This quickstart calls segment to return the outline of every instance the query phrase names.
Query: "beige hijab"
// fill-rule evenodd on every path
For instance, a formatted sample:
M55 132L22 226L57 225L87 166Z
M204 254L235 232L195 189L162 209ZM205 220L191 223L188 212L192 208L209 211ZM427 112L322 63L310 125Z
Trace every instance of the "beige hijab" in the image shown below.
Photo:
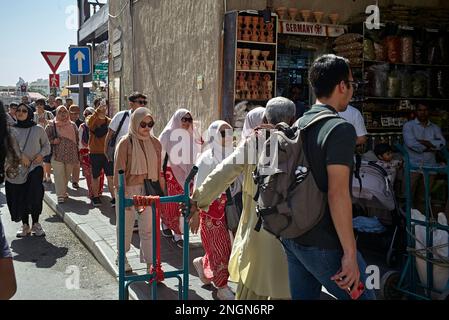
M150 136L146 137L139 135L138 130L140 124L144 119L145 117L150 116L154 121L154 118L148 109L143 107L141 107L134 111L131 117L128 136L132 143L132 155L130 171L132 175L147 175L147 178L155 181L159 180L160 168L160 161L161 145L158 139L154 136L151 130Z

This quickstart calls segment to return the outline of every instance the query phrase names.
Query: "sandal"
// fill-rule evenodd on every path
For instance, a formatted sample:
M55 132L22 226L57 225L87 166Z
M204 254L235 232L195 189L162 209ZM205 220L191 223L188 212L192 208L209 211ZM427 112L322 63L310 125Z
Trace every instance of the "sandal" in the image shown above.
M64 197L58 197L57 202L58 200L58 204L60 204L64 203L66 198Z

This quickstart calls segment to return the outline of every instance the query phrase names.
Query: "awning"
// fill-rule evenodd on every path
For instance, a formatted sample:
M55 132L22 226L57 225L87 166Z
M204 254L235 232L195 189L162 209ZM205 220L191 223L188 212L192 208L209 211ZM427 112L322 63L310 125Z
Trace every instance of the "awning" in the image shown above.
M76 84L68 86L65 88L70 90L72 90L71 91L75 89L75 90L79 90L79 84ZM86 82L83 84L83 88L86 89L91 89L93 85L92 82ZM106 83L101 81L99 82L100 86L100 87L104 88L106 87Z
M37 92L28 92L27 94L30 99L31 100L36 101L34 100L42 99L46 99L46 97L41 94Z

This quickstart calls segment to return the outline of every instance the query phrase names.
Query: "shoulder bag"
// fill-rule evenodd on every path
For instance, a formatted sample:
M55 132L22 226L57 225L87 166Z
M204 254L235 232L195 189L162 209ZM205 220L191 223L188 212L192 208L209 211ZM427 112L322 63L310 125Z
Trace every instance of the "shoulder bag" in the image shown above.
M117 139L118 135L120 132L126 119L129 115L129 112L125 112L121 120L118 128L117 131L113 134L108 142L106 153L106 156L110 162L114 160L114 156Z

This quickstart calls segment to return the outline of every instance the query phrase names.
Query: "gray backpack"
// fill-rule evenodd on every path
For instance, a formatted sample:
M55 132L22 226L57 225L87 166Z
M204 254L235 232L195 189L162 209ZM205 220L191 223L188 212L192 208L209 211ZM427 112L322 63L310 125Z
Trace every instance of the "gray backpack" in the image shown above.
M255 230L259 231L261 224L264 229L278 238L291 239L301 236L316 226L323 216L327 205L327 194L323 193L318 187L313 176L303 148L303 132L323 119L339 118L338 114L326 109L314 116L306 126L300 129L297 122L291 127L283 123L276 126L277 130L273 132L268 140L264 143L257 167L254 173L254 179L258 189L255 199L257 203L256 209L259 219ZM338 122L331 130L344 121L342 118L342 122Z

